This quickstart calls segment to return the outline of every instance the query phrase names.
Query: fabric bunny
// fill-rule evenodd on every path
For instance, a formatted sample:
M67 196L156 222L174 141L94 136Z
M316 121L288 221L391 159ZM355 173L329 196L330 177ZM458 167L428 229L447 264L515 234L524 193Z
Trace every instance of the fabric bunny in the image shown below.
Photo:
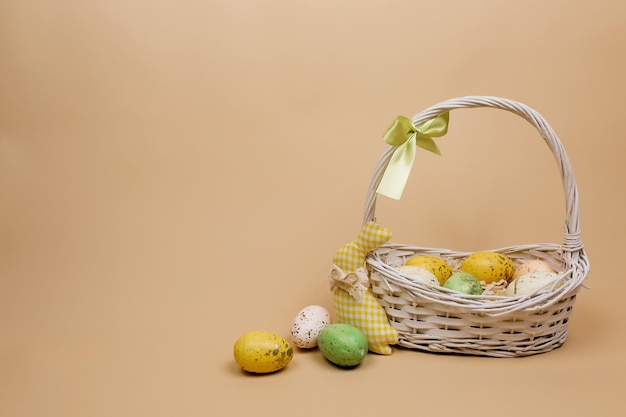
M329 274L330 285L333 292L333 301L338 321L355 326L364 333L368 341L368 349L375 353L389 355L393 352L390 346L398 342L398 332L389 323L384 309L368 290L368 277L365 268L365 262L367 253L381 246L391 238L391 233L389 229L379 227L377 223L372 221L365 224L355 241L342 246L335 254L333 258L334 265Z

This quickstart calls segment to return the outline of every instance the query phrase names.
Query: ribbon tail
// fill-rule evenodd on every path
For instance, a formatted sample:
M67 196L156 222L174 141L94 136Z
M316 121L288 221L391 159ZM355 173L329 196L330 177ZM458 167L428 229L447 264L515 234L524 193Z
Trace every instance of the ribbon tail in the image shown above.
M377 193L381 194L394 199L399 200L402 194L411 171L414 162L416 146L416 135L413 135L411 138L395 149L377 188Z
M433 139L429 136L418 134L416 141L416 145L422 148L434 153L438 155L442 155L437 145Z

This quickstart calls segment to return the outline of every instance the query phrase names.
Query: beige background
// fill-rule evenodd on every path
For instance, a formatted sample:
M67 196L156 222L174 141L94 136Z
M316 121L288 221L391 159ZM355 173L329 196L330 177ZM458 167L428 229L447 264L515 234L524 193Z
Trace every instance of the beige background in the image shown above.
M30 1L6 0L0 3L0 416L197 416L220 415L400 415L621 416L626 366L624 355L624 144L626 8L622 1L286 1ZM296 311L315 303L331 308L326 276L334 250L358 234L365 195L374 166L385 146L380 134L397 114L410 116L444 99L472 94L501 96L521 101L538 110L552 125L568 151L579 185L582 234L592 265L586 289L579 295L565 346L547 354L520 359L494 359L435 355L396 349L391 357L368 355L359 368L347 372L329 365L318 351L298 351L288 368L276 374L253 378L242 373L232 359L232 343L247 330L264 329L286 336ZM438 140L444 156L421 153L402 201L380 199L377 212L381 224L391 228L396 242L472 251L522 243L561 242L564 198L553 158L535 131L522 119L501 111L480 109L454 111L448 136Z

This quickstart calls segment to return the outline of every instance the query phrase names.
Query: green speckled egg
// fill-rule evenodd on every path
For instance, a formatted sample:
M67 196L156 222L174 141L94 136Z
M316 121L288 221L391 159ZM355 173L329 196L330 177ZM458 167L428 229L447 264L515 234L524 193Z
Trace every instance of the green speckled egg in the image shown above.
M343 323L328 324L319 334L317 341L319 349L327 360L341 367L352 367L361 363L368 351L368 343L366 338L362 331L351 325Z
M483 293L483 289L480 283L476 277L471 274L463 272L457 272L448 278L443 286L446 288L456 291L471 295L479 295Z

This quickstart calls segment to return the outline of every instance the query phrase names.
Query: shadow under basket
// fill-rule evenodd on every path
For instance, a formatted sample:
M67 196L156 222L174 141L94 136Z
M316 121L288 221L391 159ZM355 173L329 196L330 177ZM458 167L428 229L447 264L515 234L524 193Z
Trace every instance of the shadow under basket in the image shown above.
M569 161L561 144L553 130L537 112L518 102L494 97L473 96L449 100L427 109L412 118L415 125L448 111L459 108L488 107L511 111L535 126L554 154L562 177L566 200L566 218L563 244L542 243L507 247L487 250L507 255L517 267L527 260L540 259L551 265L558 274L556 281L530 294L518 296L493 295L469 295L415 281L397 271L394 266L403 264L414 255L428 255L437 256L456 266L471 253L438 248L429 248L389 243L367 254L366 263L370 276L371 291L386 311L390 323L399 333L399 346L429 352L463 354L496 357L516 357L548 352L562 345L567 337L567 328L577 294L589 272L589 262L580 239L577 190ZM375 220L376 189L394 150L391 145L381 157L370 185L362 223Z

